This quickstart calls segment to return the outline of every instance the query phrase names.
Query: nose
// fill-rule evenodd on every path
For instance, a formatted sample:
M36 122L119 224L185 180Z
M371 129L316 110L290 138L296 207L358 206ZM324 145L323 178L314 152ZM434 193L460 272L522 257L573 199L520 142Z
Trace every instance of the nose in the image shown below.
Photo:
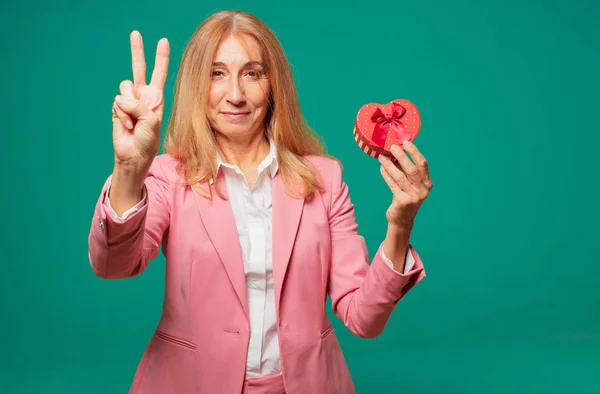
M237 78L231 78L231 82L229 85L227 95L227 101L235 106L241 106L245 105L245 98L243 86Z

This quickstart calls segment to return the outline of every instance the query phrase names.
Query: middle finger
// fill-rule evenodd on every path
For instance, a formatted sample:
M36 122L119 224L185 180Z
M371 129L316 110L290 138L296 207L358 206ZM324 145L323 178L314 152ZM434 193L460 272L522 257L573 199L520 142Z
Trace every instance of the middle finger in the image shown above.
M393 155L397 160L402 169L406 174L411 183L416 184L421 181L420 176L418 172L418 169L412 162L401 148L396 145L394 145L391 150Z
M416 165L424 184L428 187L431 187L432 184L431 179L429 172L428 163L426 159L423 155L413 143L409 143L405 148Z

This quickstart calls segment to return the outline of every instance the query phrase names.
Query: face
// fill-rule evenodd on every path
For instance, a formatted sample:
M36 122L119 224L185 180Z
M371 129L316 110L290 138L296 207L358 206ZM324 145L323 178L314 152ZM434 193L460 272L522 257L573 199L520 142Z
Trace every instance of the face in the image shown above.
M207 110L207 115L212 126L218 132L229 137L254 134L263 132L269 104L270 86L258 43L251 37L244 35L237 37L231 35L219 44L212 66L211 81Z

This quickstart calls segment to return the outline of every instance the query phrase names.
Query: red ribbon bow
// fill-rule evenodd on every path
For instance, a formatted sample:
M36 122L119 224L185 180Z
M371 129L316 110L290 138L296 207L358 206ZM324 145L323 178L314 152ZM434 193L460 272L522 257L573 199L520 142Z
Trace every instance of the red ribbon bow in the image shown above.
M372 138L373 143L382 148L384 148L386 139L389 131L391 130L395 135L400 143L410 138L405 126L400 120L405 114L407 110L401 105L395 102L392 102L392 113L389 115L384 114L382 108L378 107L371 117L371 121L375 123L374 132Z

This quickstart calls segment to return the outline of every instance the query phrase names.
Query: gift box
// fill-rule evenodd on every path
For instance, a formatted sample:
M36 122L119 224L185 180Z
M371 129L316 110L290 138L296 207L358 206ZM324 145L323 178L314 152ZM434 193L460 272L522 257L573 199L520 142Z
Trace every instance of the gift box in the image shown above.
M391 145L397 145L402 148L402 143L406 140L412 142L416 137L419 132L421 124L420 114L416 106L408 100L404 99L399 99L386 104L371 103L363 105L358 112L355 123L354 130L354 138L359 147L366 153L374 158L378 158L380 154L393 158L391 151Z

